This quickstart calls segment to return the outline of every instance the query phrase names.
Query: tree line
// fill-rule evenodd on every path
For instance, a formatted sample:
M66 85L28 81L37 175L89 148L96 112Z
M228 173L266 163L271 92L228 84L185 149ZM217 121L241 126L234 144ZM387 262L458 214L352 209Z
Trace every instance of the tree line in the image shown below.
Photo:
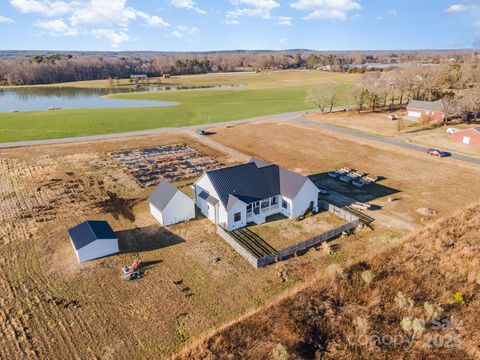
M367 109L375 111L381 108L392 108L396 105L406 104L411 100L432 101L443 100L445 111L447 118L461 116L465 117L469 116L476 120L480 115L480 61L473 61L465 63L445 64L433 66L409 66L388 71L364 73L361 79L352 90L342 96L341 85L333 81L329 86L320 86L309 90L306 98L307 102L323 111L332 109L339 104L339 100L347 98L347 102L359 112Z
M0 58L0 85L28 85L91 80L101 80L111 78L126 78L134 74L145 74L150 77L156 77L168 73L175 75L198 74L213 72L228 72L242 70L256 70L319 69L326 68L332 71L346 71L348 64L399 62L422 62L439 63L452 56L459 62L463 62L471 55L466 52L449 53L441 52L376 52L374 56L364 52L348 52L324 53L304 50L283 52L253 51L225 52L199 54L179 53L144 56L107 56L75 54L54 54Z

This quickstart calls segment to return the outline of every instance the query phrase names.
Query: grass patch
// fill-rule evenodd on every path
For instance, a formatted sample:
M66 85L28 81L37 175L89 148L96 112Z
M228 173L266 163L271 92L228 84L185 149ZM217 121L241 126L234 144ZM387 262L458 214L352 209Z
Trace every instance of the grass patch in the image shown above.
M312 108L305 101L306 92L313 82L328 84L332 79L330 74L323 76L315 75L313 80L307 80L304 73L293 73L280 77L264 79L268 75L260 75L252 80L246 88L229 90L214 89L204 90L189 90L172 92L116 94L111 98L179 102L178 106L166 107L127 108L119 109L77 109L0 114L0 142L6 142L118 133L152 129L204 124L228 121L301 110ZM337 78L344 83L344 92L351 88L352 78L336 74ZM201 84L204 79L190 81L190 85Z

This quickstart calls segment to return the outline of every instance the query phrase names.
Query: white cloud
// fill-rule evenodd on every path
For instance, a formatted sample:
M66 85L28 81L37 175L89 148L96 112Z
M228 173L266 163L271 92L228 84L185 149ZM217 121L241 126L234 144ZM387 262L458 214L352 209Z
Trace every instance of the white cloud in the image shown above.
M206 11L203 10L196 6L195 2L192 0L171 0L171 3L174 7L187 9L189 10L193 10L199 13L200 14L206 14Z
M170 25L163 18L143 12L128 5L127 0L10 0L11 6L24 13L34 13L42 17L35 25L49 34L71 36L81 34L89 34L99 38L109 39L113 47L118 47L121 43L135 40L129 33L129 25L133 22L140 22L141 26L162 28ZM56 18L47 21L42 18Z
M278 19L278 24L280 25L287 26L291 26L293 25L292 21L292 17L284 16L280 16L276 19Z
M41 0L10 0L10 4L15 8L20 11L24 13L39 13L45 16L56 16L63 15L67 13L71 10L71 4L67 2L63 1Z
M227 19L225 22L225 24L230 25L238 25L241 23L237 20L233 19Z
M73 36L78 35L78 31L74 28L70 28L64 21L57 19L55 20L40 21L35 24L35 26L43 30L52 35L57 36Z
M285 43L288 42L288 39L286 38L282 38L279 40L281 43Z
M279 3L273 0L232 0L231 3L237 7L233 10L227 12L227 18L233 19L237 19L243 17L260 17L266 19L271 19L271 10L280 7Z
M0 14L0 24L9 24L14 23L14 20L8 17L2 16Z
M361 5L357 2L353 0L299 0L290 4L291 7L299 10L308 12L308 14L303 18L307 20L320 19L338 19L342 20L346 19L349 12L361 9Z
M170 32L173 37L189 40L190 40L192 35L198 33L199 29L195 27L181 26L177 26L174 31Z
M118 48L123 42L129 42L134 41L137 39L132 37L127 33L123 31L117 31L110 29L94 29L90 33L99 39L103 38L108 40L113 48Z
M396 9L392 9L388 11L388 14L392 16L397 16L397 11Z
M466 11L468 7L466 5L462 4L453 4L445 11L448 13L454 13Z

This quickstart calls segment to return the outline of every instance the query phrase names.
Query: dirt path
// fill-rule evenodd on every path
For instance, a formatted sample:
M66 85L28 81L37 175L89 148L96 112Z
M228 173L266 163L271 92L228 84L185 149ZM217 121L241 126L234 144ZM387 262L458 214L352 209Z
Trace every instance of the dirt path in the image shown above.
M193 138L198 142L202 143L212 148L232 157L232 162L238 161L240 162L249 161L250 157L236 150L219 143L215 141L207 136L203 136L198 134L193 131L185 131L185 133Z

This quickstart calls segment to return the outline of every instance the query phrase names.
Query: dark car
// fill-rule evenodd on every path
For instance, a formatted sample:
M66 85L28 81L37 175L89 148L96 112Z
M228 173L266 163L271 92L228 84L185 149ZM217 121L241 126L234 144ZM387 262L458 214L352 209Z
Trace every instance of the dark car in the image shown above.
M427 154L433 156L444 157L448 156L448 153L437 149L429 149L427 152Z
M196 133L200 135L207 135L207 132L205 130L199 129L201 130L197 130Z

